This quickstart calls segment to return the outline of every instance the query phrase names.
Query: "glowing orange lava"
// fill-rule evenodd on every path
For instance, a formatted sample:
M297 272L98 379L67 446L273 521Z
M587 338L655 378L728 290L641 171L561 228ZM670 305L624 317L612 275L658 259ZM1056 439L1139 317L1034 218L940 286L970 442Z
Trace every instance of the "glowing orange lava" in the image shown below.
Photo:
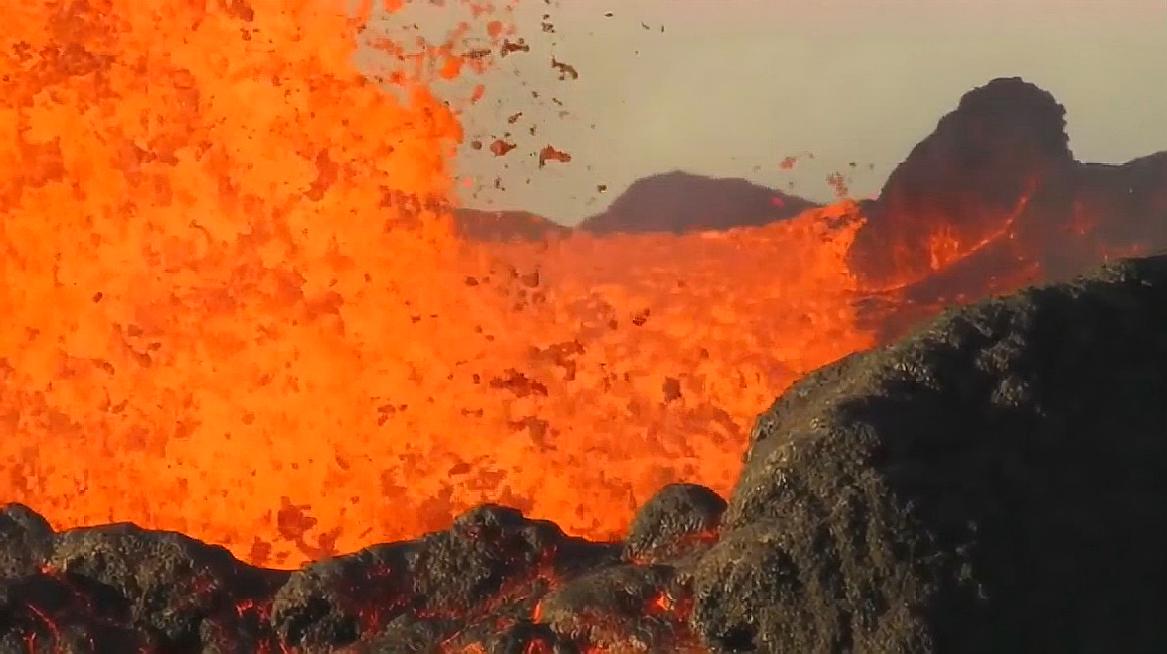
M356 23L334 3L308 0L88 0L22 4L0 37L0 212L0 499L26 502L62 528L118 520L183 532L227 546L244 560L278 567L444 526L454 514L485 500L507 504L555 521L572 533L602 538L622 533L634 509L666 482L688 480L730 490L753 417L800 375L876 341L857 321L855 302L862 290L845 259L863 219L848 201L771 226L716 233L598 238L578 235L544 244L489 245L458 242L441 212L454 189L448 162L461 130L453 113L424 87L400 81L406 101L363 79L352 62ZM974 245L952 236L935 241L932 269L950 263ZM452 51L437 49L442 77L460 72Z

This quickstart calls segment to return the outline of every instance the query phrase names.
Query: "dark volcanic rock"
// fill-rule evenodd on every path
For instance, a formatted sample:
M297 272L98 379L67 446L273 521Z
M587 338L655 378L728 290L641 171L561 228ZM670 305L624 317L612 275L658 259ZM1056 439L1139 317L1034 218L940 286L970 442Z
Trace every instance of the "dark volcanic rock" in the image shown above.
M726 507L725 500L706 487L693 484L670 484L653 496L638 512L630 528L624 551L625 558L632 561L645 562L659 562L692 553L715 538L721 517Z
M1035 289L949 313L897 345L850 357L811 375L791 388L756 424L745 468L726 512L721 540L695 568L693 623L719 651L804 652L1053 652L1167 652L1167 626L1160 618L1167 601L1167 402L1167 256L1114 265L1072 283Z
M148 630L133 624L129 601L116 593L57 575L37 573L33 575L0 580L0 652L22 653L32 651L80 653L85 652L143 652L158 647L159 641Z
M959 296L982 297L997 290L994 279L1017 274L1029 266L1041 271L1043 280L1062 281L1109 258L1160 251L1167 246L1167 152L1115 165L1076 162L1069 148L1064 107L1048 92L1019 78L999 78L964 94L955 110L943 117L935 128L890 175L877 200L861 204L869 221L858 233L849 255L851 266L875 287L911 284L907 298L917 302L951 302Z
M487 504L459 517L449 530L428 535L416 541L370 547L355 554L322 561L296 572L274 597L272 622L284 641L316 652L378 632L385 639L383 628L403 639L424 639L439 631L446 638L475 620L488 618L496 631L498 618L518 621L532 613L536 600L557 580L616 559L615 548L566 537L552 522L526 520L517 510ZM392 622L405 614L425 617L424 621L407 620Z
M605 569L582 577L548 594L540 604L539 617L555 632L574 642L581 642L590 647L617 648L624 652L678 651L677 647L692 641L689 630L669 609L676 598L688 595L683 578L673 567L661 565L645 566L624 565Z
M1062 178L1071 173L1075 164L1065 130L1065 109L1047 92L1019 78L1000 78L964 94L956 109L942 118L934 131L916 146L888 178L877 201L864 206L871 222L858 234L851 252L852 264L873 280L889 282L930 272L930 239L942 228L970 243L992 236L1005 217L1024 207L1023 200L1053 179Z
M892 213L916 215L940 212L951 216L974 210L1008 211L1025 192L1034 176L1044 176L1074 161L1068 145L1064 107L1048 92L1019 78L999 78L964 94L956 109L942 118L934 131L914 148L905 161L891 173L880 195L881 207Z
M1120 249L1140 244L1158 245L1167 243L1167 152L1161 152L1119 165L1083 164L1079 167L1073 185L1075 189L1073 210L1092 221L1088 225L1101 240Z
M202 621L216 614L236 612L238 602L268 594L287 575L272 571L264 571L241 564L224 548L205 544L178 533L145 530L130 524L115 524L99 527L70 530L57 535L47 567L81 592L102 597L101 604L126 603L131 624L158 641L169 651L184 651L200 644Z
M696 230L717 230L743 226L755 226L792 217L817 205L806 200L738 178L714 178L677 171L637 179L606 210L583 220L576 229L595 234L664 232L681 233ZM572 229L527 211L507 210L496 211L462 208L454 210L454 220L458 233L465 238L477 241L533 241L571 234Z
M45 519L24 505L12 503L0 508L0 579L21 577L37 573L48 559L53 545L53 530Z
M564 235L570 232L570 228L529 212L512 210L484 210L465 208L460 208L453 211L454 222L458 234L466 239L477 241L526 241L539 240L558 235Z
M727 229L742 226L760 225L792 217L817 205L806 200L737 178L714 178L676 171L638 179L603 212L585 219L578 228L596 234L659 232L679 233L696 230Z
M445 641L458 627L457 623L449 620L419 618L409 614L402 614L391 620L374 635L353 647L353 652L372 654L424 654L433 650L434 644Z
M375 621L391 619L403 610L407 601L404 557L411 544L390 544L370 547L353 554L322 560L295 572L277 592L272 603L272 625L282 641L303 648L306 652L327 651L328 646L352 643L364 632L372 631L378 626Z

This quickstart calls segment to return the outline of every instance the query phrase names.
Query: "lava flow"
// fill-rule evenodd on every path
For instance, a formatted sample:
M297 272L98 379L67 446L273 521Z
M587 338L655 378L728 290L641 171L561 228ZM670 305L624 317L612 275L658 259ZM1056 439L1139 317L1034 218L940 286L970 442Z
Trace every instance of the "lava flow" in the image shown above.
M357 23L330 2L305 0L61 1L22 5L0 38L0 163L9 174L0 183L0 444L0 498L32 505L59 528L124 520L225 545L242 560L278 568L444 527L455 514L488 500L554 521L571 534L606 540L622 535L636 507L670 481L698 481L724 494L735 483L751 420L791 383L812 369L879 341L881 324L862 308L877 295L900 308L907 288L1008 241L1008 280L968 291L973 295L1035 279L1042 269L1013 236L1010 209L977 219L990 227L963 232L941 222L932 238L917 234L905 243L932 243L922 265L871 275L853 245L875 223L862 206L847 201L764 227L679 235L573 236L536 243L486 244L456 239L444 210L454 202L450 157L462 134L455 113L412 74L397 74L395 94L364 78L352 62ZM443 76L457 73L450 49L438 49Z

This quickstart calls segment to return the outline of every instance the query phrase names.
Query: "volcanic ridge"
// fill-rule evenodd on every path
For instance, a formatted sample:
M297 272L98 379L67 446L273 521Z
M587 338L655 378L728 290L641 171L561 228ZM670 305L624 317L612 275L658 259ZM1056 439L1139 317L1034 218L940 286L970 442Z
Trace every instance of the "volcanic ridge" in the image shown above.
M963 95L958 106L893 170L877 198L859 203L869 221L854 249L853 262L873 278L902 274L904 266L921 275L934 272L926 241L940 220L956 234L991 239L1002 228L993 218L1013 214L1019 238L1043 255L1040 264L1053 276L1075 275L1100 241L1118 250L1167 239L1167 152L1159 152L1116 165L1077 161L1069 147L1064 108L1051 94L1023 78L998 78ZM637 180L602 212L585 219L575 230L596 234L721 230L791 219L817 204L739 179L709 177L674 171ZM456 219L464 236L485 240L536 239L568 235L573 230L528 212L458 209ZM1001 256L995 246L977 257ZM1052 239L1061 241L1058 248L1045 245ZM1088 238L1066 239L1090 233Z

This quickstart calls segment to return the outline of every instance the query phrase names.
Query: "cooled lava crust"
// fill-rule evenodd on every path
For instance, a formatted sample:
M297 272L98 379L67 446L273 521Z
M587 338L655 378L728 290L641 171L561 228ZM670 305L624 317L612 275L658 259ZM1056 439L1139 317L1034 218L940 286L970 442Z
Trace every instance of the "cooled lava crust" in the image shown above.
M377 545L289 572L255 568L188 536L118 524L54 533L45 519L23 505L8 505L0 516L0 652L685 652L1167 652L1167 646L1167 459L1167 256L1115 263L1072 282L1035 288L949 312L895 344L849 357L803 378L758 419L739 483L727 503L700 485L669 485L641 509L624 542L607 544L566 537L553 523L529 520L513 509L486 505L459 517L449 529L413 541Z

